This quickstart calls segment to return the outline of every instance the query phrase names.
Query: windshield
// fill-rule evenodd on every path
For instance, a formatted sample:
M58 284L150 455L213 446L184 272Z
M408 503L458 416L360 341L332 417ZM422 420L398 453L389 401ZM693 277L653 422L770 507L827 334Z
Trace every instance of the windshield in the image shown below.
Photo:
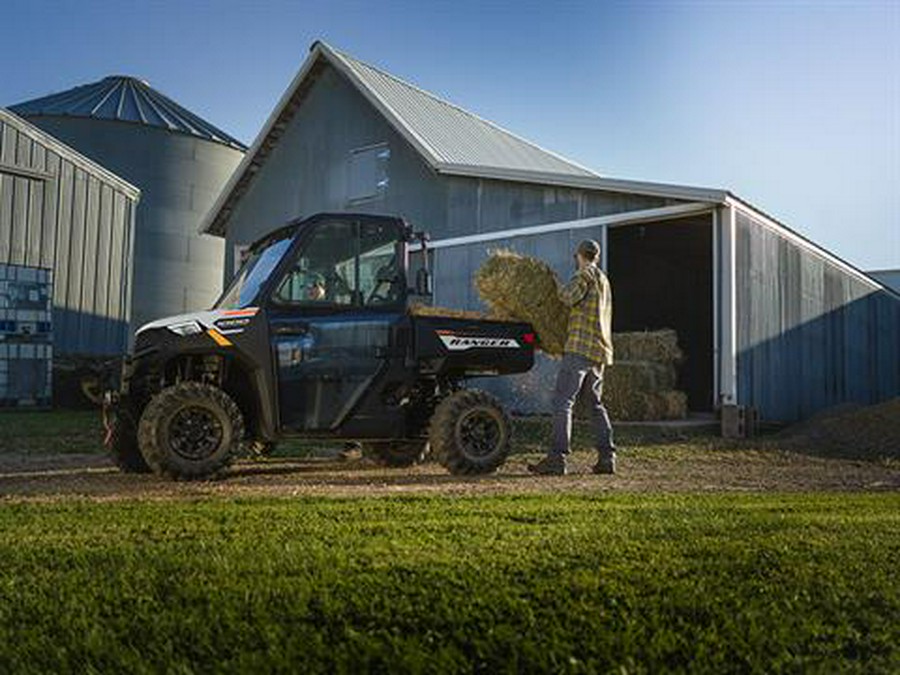
M293 240L291 235L286 235L281 238L272 240L251 253L220 299L215 305L215 309L241 309L251 305L259 292L260 288L272 273L287 251Z
M319 222L309 230L301 248L282 279L274 296L275 300L281 304L309 307L376 307L387 309L395 307L405 299L405 279L402 275L397 243L401 233L395 223L378 221L371 222L335 219Z

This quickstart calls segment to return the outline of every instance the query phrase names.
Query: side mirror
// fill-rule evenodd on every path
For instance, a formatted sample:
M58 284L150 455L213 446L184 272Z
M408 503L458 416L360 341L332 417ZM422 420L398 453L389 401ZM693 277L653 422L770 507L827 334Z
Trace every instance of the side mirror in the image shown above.
M433 293L433 279L428 269L421 268L416 271L415 288L416 295L430 297Z

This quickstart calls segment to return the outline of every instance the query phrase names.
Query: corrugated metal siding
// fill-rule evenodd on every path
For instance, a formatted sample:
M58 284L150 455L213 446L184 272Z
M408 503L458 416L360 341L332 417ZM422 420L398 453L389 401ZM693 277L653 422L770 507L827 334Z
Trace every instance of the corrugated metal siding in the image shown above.
M676 201L658 198L601 191L592 191L552 186L487 179L442 176L436 178L447 185L447 205L446 228L432 228L433 239L446 238L561 222L665 206Z
M787 421L802 419L823 408L847 402L871 404L900 394L900 300L889 293L876 290L817 255L784 238L776 232L740 213L737 218L736 274L737 278L738 402L756 406L765 419Z
M3 115L0 119L0 263L46 267L54 270L54 348L57 353L106 355L119 354L127 347L129 337L127 296L131 288L129 249L134 216L134 198L106 179L86 168L88 164L44 145L32 135L24 131L24 123ZM30 172L39 177L30 178L17 175L19 171Z

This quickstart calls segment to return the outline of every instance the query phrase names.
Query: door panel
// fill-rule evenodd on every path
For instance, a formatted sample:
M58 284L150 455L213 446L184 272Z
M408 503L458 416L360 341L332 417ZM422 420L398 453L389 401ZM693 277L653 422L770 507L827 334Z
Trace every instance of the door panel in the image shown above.
M392 223L336 219L316 224L297 249L294 260L278 285L269 314L275 361L278 374L279 406L282 426L288 431L325 431L335 429L346 417L384 366L391 346L392 326L403 316L402 309L405 304L405 280L399 284L401 269L397 245L402 233L400 226Z
M350 316L312 317L301 321L287 316L272 320L279 380L279 401L283 426L292 430L328 430L338 425L364 392L383 366L390 344L391 326L399 319L398 315L377 314L368 316Z

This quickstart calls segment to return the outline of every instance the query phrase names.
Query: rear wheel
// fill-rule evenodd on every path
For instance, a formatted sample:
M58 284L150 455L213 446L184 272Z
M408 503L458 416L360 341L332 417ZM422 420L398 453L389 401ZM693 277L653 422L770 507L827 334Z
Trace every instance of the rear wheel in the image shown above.
M150 473L151 470L140 451L136 427L131 417L126 414L120 413L112 420L108 444L108 448L111 458L123 473Z
M138 433L141 452L148 465L155 473L181 479L200 479L210 477L228 466L240 450L244 430L242 414L234 401L222 390L214 386L193 382L185 382L167 388L158 393L146 407L141 417Z
M411 441L369 442L362 444L362 455L384 466L398 468L408 467L423 462L429 450L428 442L424 440L415 440Z
M498 401L492 396L480 390L462 390L454 393L442 401L437 407L431 421L429 434L431 446L439 462L453 474L481 474L493 472L507 460L510 449L511 426L508 416Z

